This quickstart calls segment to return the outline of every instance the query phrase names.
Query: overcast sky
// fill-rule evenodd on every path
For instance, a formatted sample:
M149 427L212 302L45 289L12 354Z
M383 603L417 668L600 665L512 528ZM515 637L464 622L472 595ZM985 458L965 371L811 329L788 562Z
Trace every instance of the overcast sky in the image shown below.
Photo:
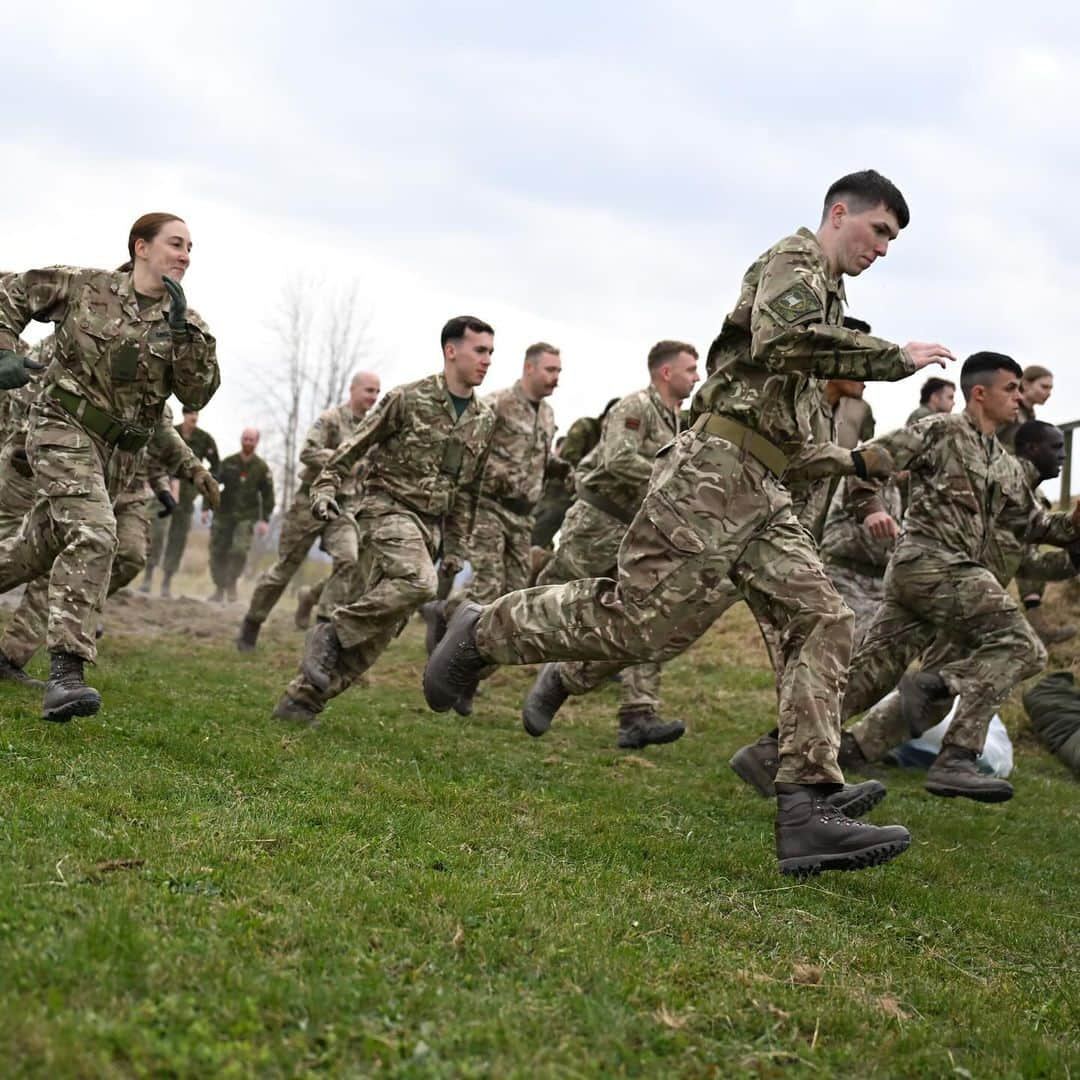
M1075 118L1080 95L1080 17L1075 6L865 2L836 8L805 2L737 6L703 2L498 4L238 3L41 3L5 25L0 84L8 104L0 132L6 210L2 270L59 263L112 267L123 261L129 224L144 211L166 209L187 219L196 245L184 288L217 337L223 387L203 416L225 448L261 416L253 387L274 377L277 360L268 326L285 283L303 274L331 295L355 281L372 326L373 364L389 387L439 368L438 329L450 314L475 313L496 327L496 354L485 391L513 382L526 344L549 339L563 350L564 382L553 401L560 426L645 383L644 354L659 337L686 338L705 350L736 297L742 272L762 250L801 225L815 226L828 183L854 168L877 167L905 191L913 218L884 261L847 286L851 310L892 340L941 340L960 356L989 347L1054 369L1058 387L1042 416L1063 421L1080 417L1080 380L1073 358L1080 241L1076 199L1080 154ZM899 424L915 404L922 376L868 390L881 430Z

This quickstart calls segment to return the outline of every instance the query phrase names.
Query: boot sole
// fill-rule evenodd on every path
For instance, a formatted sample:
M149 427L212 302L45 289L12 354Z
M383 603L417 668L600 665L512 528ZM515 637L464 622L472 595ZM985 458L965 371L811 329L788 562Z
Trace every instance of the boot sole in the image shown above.
M849 817L854 818L861 817L882 802L888 793L884 785L874 781L867 781L873 786L852 799L847 803L831 803L834 807Z
M830 855L806 856L779 860L779 869L781 874L790 876L803 877L815 876L826 871L856 871L883 864L901 855L910 846L910 837L904 839L876 845L854 852Z
M665 745L676 741L682 737L686 729L682 728L659 737L651 738L637 738L629 739L620 734L617 741L618 748L626 749L641 749L650 745Z
M762 767L750 748L743 748L734 755L729 761L729 766L744 783L753 788L763 797L773 798L776 796L774 776Z
M929 781L924 784L924 789L929 793L939 797L950 798L961 797L984 803L999 803L1009 801L1014 795L1013 788L981 791L963 789Z
M65 723L76 717L85 717L92 716L98 713L101 707L101 698L83 698L49 710L43 710L42 719L49 722L58 723Z

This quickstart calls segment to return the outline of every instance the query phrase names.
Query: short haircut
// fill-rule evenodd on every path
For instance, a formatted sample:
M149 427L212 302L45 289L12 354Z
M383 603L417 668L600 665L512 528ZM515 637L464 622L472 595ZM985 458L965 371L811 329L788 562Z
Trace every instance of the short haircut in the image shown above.
M200 411L199 409L187 406L182 407L182 414L186 416L189 415L197 415Z
M696 359L699 354L693 345L687 343L673 340L662 340L654 345L649 351L647 361L650 374L654 373L665 363L681 353L689 353Z
M854 330L861 333L867 334L871 334L871 325L867 322L861 319L851 316L845 315L843 319L843 326L847 329Z
M1018 452L1025 448L1032 448L1045 442L1050 436L1051 432L1061 433L1057 426L1038 420L1024 422L1017 430L1014 437L1014 444Z
M975 386L986 386L990 385L996 372L1003 370L1015 375L1019 379L1022 375L1022 369L1014 359L1004 354L986 351L980 351L969 356L964 362L961 372L961 388L965 398L969 399Z
M858 213L882 204L895 215L900 229L906 228L910 220L910 211L902 193L892 182L875 170L870 169L849 174L834 182L827 191L824 202L823 219L832 206L839 202L845 202L853 212Z
M452 318L442 328L440 341L442 347L451 342L459 342L464 338L466 331L494 334L494 330L489 324L474 316L466 315Z
M944 388L949 387L955 390L955 383L949 380L938 377L929 377L923 385L920 391L920 404L924 406L928 404L930 398Z
M560 356L560 350L550 344L541 341L531 345L526 349L524 357L525 362L535 361L537 357L546 354L552 354L556 356Z
M1029 365L1023 369L1022 377L1022 381L1026 383L1030 383L1046 377L1053 377L1053 373L1046 367L1039 365Z
M621 399L616 397L609 400L600 414L599 419L603 420L611 410Z

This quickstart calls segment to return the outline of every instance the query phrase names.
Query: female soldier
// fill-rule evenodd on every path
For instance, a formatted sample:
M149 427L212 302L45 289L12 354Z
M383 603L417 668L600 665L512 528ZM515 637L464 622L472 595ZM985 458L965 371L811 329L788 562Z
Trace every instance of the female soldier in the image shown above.
M185 405L202 409L220 384L214 341L203 321L188 308L180 283L190 262L191 241L186 224L174 214L154 213L137 219L128 238L129 261L116 271L52 267L11 276L0 283L0 350L14 350L19 334L31 319L55 324L56 349L29 419L27 450L38 495L18 534L0 543L0 593L49 571L49 617L47 639L52 665L43 703L43 718L60 722L99 711L101 696L83 682L83 664L96 658L95 631L118 542L112 502L127 487L170 393Z

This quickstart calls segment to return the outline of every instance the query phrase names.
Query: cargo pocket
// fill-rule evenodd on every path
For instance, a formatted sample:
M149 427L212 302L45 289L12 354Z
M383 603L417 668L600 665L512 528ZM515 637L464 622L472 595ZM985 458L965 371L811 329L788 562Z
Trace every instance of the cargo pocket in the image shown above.
M27 440L27 451L40 492L49 497L89 496L97 487L102 486L101 465L97 452L89 436L76 425L45 420L32 427Z

